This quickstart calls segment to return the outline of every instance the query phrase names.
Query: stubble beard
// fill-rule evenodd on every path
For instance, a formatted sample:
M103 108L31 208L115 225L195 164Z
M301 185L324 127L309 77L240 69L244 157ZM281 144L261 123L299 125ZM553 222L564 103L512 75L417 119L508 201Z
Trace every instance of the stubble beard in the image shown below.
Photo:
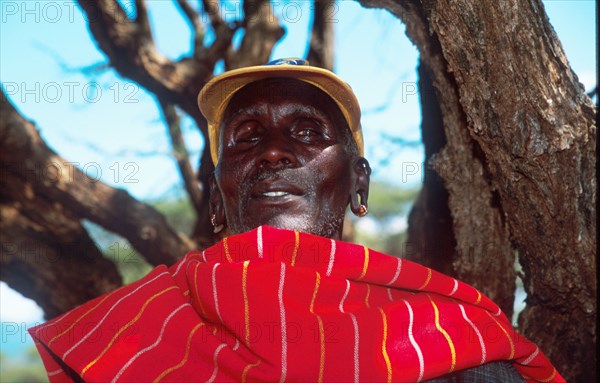
M236 234L252 230L261 225L267 225L282 229L300 231L328 238L335 238L341 236L345 212L345 207L339 211L327 208L321 210L317 195L316 185L324 181L317 176L306 177L303 173L295 169L272 170L268 169L260 172L248 180L239 180L239 198L242 202L239 206L237 219L228 219L228 225L231 231ZM255 222L250 218L254 212L249 208L252 198L251 191L256 184L264 180L271 179L282 179L300 187L304 192L303 198L307 200L309 207L299 214L286 215L286 209L274 213L263 222Z

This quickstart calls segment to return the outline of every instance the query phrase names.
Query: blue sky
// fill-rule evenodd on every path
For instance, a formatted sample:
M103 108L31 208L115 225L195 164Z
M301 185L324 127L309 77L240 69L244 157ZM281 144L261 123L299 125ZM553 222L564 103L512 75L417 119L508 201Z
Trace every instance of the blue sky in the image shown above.
M0 80L12 101L26 117L36 122L45 141L64 158L78 165L91 176L127 190L138 198L158 198L179 183L176 167L169 153L166 131L153 98L136 85L117 76L110 70L86 76L80 70L106 61L92 41L79 7L67 1L0 1ZM420 174L413 174L422 161L422 147L418 146L395 151L383 144L381 138L388 133L410 141L420 141L420 116L416 86L417 52L404 34L404 25L384 11L364 10L355 1L340 1L335 12L336 72L354 88L364 112L362 123L365 135L367 157L374 166L376 179L410 186L419 185ZM595 2L590 0L545 0L544 4L551 22L562 42L572 67L588 91L596 82ZM150 0L149 9L158 48L172 59L189 52L191 35L172 1ZM278 1L276 14L286 22L286 38L275 48L274 57L305 56L310 14L308 1ZM0 319L4 322L34 322L41 319L40 310L0 283ZM185 137L195 165L203 143L196 129L186 119L184 129ZM232 16L236 9L229 7Z

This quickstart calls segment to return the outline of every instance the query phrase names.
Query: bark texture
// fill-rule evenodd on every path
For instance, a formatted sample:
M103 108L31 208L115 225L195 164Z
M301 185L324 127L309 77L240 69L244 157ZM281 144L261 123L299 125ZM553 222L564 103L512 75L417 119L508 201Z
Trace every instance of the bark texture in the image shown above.
M536 341L568 381L588 382L596 380L596 250L595 109L569 65L560 43L548 20L540 0L516 1L419 1L359 0L364 6L385 8L405 22L408 36L420 49L422 62L429 68L442 114L446 145L429 161L444 181L457 245L453 263L456 275L469 281L471 275L481 282L474 285L491 284L504 297L501 279L508 274L516 251L524 268L527 307L520 317L519 328L527 336ZM512 275L510 289L514 287Z

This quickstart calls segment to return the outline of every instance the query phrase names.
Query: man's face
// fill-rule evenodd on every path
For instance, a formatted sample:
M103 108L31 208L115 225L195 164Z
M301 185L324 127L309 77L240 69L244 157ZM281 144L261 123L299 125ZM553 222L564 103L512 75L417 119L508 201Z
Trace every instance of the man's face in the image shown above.
M339 109L331 99L315 87L297 80L283 79L269 79L250 84L235 95L225 111L221 130L219 163L215 171L215 179L221 198L217 204L222 203L227 225L233 233L240 233L264 225L307 232L331 238L340 238L344 215L356 179L353 169L358 157L352 149L349 129Z

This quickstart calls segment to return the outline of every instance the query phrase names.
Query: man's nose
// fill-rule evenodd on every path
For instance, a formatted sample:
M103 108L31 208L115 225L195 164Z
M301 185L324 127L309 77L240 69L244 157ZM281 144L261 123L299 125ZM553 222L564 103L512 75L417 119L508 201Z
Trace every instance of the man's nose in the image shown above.
M261 151L258 157L258 165L264 167L288 167L296 165L297 159L292 143L281 134L279 133L273 133L263 139Z

